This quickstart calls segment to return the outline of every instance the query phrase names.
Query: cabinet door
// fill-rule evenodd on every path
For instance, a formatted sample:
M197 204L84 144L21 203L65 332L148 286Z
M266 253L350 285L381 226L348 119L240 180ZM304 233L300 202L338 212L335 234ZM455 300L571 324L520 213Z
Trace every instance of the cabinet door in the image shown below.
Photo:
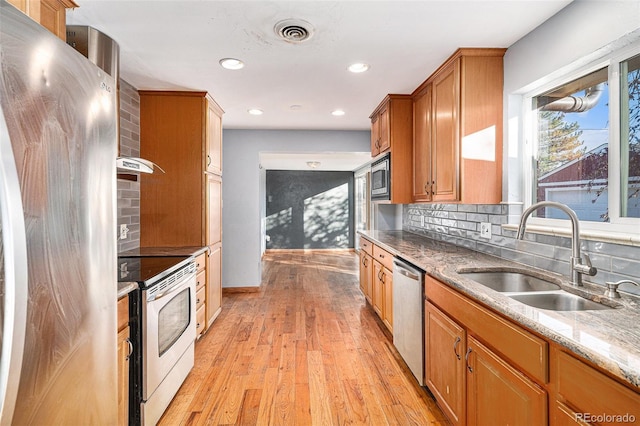
M372 291L373 286L372 277L372 269L373 271L372 258L362 249L360 256L360 288L367 301L372 304Z
M208 258L209 260L207 267L207 275L206 314L207 328L210 326L221 311L222 297L222 277L221 264L222 244L217 245L212 247Z
M373 286L372 303L374 310L378 315L381 319L383 316L383 278L384 268L378 261L373 261Z
M222 175L222 111L212 99L207 98L207 159L206 170L216 174Z
M218 175L207 174L207 197L206 208L207 212L206 231L207 238L206 241L206 245L213 245L221 242L222 224L222 180Z
M379 153L382 153L390 149L390 117L389 104L387 104L380 110L379 115Z
M429 201L431 198L431 131L432 87L430 83L413 99L413 118L414 128L413 149L414 171L413 196L413 201Z
M547 398L546 391L538 386L516 370L470 335L467 344L467 424L472 425L542 425L547 424Z
M377 114L371 117L371 156L374 157L380 153L380 145L379 147L380 139L380 116L381 115Z
M392 272L388 269L383 267L382 270L383 299L382 309L383 311L382 318L383 322L392 333L393 331L393 276Z
M425 377L427 385L436 398L441 408L453 425L465 425L465 404L466 382L464 354L466 350L466 331L429 302L425 302Z
M457 201L459 196L459 136L460 92L460 59L458 59L434 78L433 85L433 108L432 156L431 171L433 201Z
M131 346L129 342L129 332L130 328L127 326L119 332L117 337L118 347L118 425L128 425L129 403L129 359L131 355L130 350Z

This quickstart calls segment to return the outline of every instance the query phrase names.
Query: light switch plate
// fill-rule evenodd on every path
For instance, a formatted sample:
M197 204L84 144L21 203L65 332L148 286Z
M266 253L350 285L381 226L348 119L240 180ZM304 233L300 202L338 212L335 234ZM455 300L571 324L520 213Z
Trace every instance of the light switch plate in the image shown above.
M481 223L480 230L480 237L482 238L491 239L491 224L489 223Z

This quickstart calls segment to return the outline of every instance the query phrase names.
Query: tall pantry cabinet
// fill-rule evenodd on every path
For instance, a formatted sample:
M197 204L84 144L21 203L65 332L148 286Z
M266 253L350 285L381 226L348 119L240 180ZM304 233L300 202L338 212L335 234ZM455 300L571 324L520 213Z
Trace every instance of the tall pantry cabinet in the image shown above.
M157 171L152 174L141 176L140 200L141 228L140 247L208 247L206 266L205 302L198 314L206 318L206 326L202 331L209 327L221 311L222 195L222 110L206 92L140 91L140 157L153 161L164 169L165 173Z

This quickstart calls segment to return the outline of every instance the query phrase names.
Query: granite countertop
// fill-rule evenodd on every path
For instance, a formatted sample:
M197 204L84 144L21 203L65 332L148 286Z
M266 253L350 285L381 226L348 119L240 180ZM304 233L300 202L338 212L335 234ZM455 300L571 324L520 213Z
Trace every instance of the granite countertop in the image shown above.
M500 313L601 367L615 376L640 389L640 299L625 294L614 302L602 296L605 288L587 283L584 288L577 289L570 284L569 277L560 275L443 242L405 231L360 231L360 233L391 253L423 269L428 274ZM504 268L519 270L525 270L533 275L548 277L570 292L587 292L594 300L619 305L617 309L582 311L556 311L537 309L516 301L466 277L457 271L478 271Z
M138 283L136 282L118 282L117 285L117 299L121 299L123 297L127 295L131 292L137 289L138 289Z

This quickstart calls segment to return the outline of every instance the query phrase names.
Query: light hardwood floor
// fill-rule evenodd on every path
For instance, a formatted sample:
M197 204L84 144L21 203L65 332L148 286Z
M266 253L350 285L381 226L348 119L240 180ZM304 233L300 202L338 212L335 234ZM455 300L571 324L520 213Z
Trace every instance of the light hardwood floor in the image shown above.
M448 424L432 398L415 380L393 346L391 337L363 297L358 286L358 258L353 252L315 252L266 254L263 263L263 281L261 292L227 294L223 301L223 311L210 330L196 344L195 366L162 418L159 425L197 424L226 425L343 425L347 424L394 425L427 425Z

